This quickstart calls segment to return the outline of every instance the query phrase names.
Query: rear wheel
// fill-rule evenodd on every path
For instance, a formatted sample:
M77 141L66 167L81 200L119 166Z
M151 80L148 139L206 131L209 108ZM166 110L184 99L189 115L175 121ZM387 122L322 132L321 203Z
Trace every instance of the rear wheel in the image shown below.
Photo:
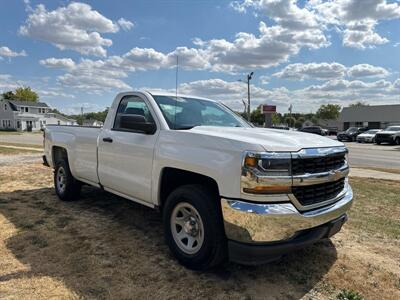
M71 201L79 198L81 187L81 183L72 176L69 166L67 161L63 160L56 163L54 174L54 180L55 190L57 195L61 200L66 201Z
M163 220L166 242L174 256L178 259L179 262L189 268L199 270L209 269L222 263L226 260L227 256L226 243L221 214L218 205L218 197L201 185L185 185L174 190L168 197L163 209Z

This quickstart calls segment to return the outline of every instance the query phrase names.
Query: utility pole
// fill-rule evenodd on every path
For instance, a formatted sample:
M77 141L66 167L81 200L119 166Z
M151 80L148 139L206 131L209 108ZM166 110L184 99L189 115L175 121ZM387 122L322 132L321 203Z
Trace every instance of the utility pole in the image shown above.
M248 113L247 112L247 105L245 100L243 99L242 98L242 102L244 106L244 114Z
M247 119L250 123L251 118L250 115L251 108L250 91L250 80L251 80L254 73L255 72L252 72L248 74L246 78L247 86L248 101L247 106ZM237 81L244 82L241 79Z
M289 111L289 113L290 123L292 123L292 109L293 107L291 103L288 109ZM289 128L291 125L291 124L289 124Z

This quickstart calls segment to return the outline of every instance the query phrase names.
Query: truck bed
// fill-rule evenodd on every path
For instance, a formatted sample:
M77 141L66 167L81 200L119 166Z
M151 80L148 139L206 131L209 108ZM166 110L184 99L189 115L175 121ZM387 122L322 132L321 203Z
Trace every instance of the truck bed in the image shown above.
M74 177L83 181L90 181L90 183L98 183L97 168L97 151L98 137L102 129L101 127L76 126L58 125L48 125L45 130L45 151L47 157L51 157L51 150L53 146L63 147L67 150L69 163ZM52 161L49 161L50 165L53 165Z

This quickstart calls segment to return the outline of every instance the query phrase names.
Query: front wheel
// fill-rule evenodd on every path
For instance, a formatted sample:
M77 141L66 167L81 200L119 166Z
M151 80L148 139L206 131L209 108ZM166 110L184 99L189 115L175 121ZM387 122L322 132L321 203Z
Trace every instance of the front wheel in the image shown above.
M219 208L218 197L201 185L187 185L178 188L169 195L163 209L163 222L166 242L174 256L177 258L180 263L191 269L200 270L209 269L222 263L227 259L226 240L223 227L222 216Z
M67 161L64 160L57 162L54 172L54 180L55 190L57 195L61 200L66 201L70 201L79 198L81 187L81 183L75 179L71 173L69 166Z

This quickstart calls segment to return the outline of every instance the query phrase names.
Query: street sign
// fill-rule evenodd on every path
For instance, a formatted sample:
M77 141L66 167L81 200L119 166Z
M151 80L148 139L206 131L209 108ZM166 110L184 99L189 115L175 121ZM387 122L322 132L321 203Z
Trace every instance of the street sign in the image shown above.
M264 114L271 113L275 113L276 111L276 106L272 105L262 105L262 113Z

